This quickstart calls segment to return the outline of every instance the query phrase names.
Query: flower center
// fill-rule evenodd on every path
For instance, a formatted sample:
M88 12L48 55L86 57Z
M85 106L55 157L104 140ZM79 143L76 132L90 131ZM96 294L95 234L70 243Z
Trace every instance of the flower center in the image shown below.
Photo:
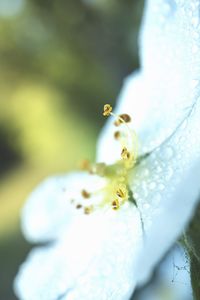
M113 138L117 140L120 144L121 148L121 153L119 153L119 158L116 163L111 165L106 165L105 163L101 163L91 164L88 160L83 161L81 165L81 169L87 171L92 175L96 175L105 179L105 185L101 188L93 192L83 189L81 192L81 196L84 201L75 205L77 209L83 209L85 214L89 214L96 209L100 207L110 207L114 210L118 210L124 203L130 199L130 192L128 183L129 171L133 168L137 161L138 153L138 141L136 133L128 125L131 121L131 117L127 114L123 114L117 115L113 113L111 105L105 104L104 106L103 115L107 117L111 116L114 117L114 124L117 128L114 134ZM102 200L98 201L92 200L98 198Z

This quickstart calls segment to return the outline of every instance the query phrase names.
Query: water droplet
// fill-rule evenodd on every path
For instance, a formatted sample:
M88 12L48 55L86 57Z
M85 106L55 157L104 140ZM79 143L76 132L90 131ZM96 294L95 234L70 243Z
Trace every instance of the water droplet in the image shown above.
M154 195L152 201L153 204L158 205L160 203L161 199L161 195L158 193Z
M174 152L172 147L168 146L164 148L163 151L163 158L166 160L168 160L172 158Z
M148 176L150 172L149 169L145 169L144 172L144 176L148 177L146 176Z
M146 198L148 195L148 191L146 187L144 189L143 187L142 194L143 192L142 197Z
M156 183L155 182L151 182L149 185L149 187L152 191L153 190L156 188Z
M160 167L159 164L156 168L156 172L159 173L163 172L162 171L161 165Z
M146 224L146 228L148 228L152 226L152 220L148 219L147 218L146 222L145 226Z
M139 194L135 192L133 194L134 199L138 200L137 199L139 198Z
M150 204L146 203L144 203L143 206L144 209L146 210L150 208Z
M172 168L168 168L168 170L166 172L165 178L167 181L170 180L173 174L173 169Z
M196 16L192 18L191 21L192 25L196 28L198 26L199 22L199 18Z
M162 190L166 189L165 188L164 184L160 183L158 186L158 189L162 191Z

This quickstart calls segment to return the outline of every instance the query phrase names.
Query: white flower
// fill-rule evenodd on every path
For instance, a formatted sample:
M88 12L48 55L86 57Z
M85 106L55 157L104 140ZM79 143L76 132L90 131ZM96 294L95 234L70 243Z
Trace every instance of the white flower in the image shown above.
M200 0L188 0L149 0L146 4L140 39L141 70L126 80L118 101L117 114L128 113L132 119L127 130L126 124L120 124L118 134L111 117L101 135L97 149L97 161L107 163L94 165L91 170L95 175L82 172L48 179L35 190L28 200L22 213L22 227L25 237L32 242L49 242L49 244L34 249L20 269L14 284L16 294L23 300L53 300L57 299L74 300L78 299L89 300L114 300L129 299L135 287L148 279L154 267L182 232L193 213L200 191L200 145L199 122L200 115L199 90L200 67L199 54L199 18ZM137 145L133 131L133 126L139 138L138 158L135 162L137 152ZM114 135L121 138L115 140Z

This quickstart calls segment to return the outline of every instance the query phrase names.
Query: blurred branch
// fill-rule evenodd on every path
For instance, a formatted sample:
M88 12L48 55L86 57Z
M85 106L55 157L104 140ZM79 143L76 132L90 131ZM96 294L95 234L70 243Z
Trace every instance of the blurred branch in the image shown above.
M194 299L196 300L200 300L200 203L199 203L195 211L195 212L194 216L189 225L186 234L186 247L190 256L190 264L191 280L193 291Z

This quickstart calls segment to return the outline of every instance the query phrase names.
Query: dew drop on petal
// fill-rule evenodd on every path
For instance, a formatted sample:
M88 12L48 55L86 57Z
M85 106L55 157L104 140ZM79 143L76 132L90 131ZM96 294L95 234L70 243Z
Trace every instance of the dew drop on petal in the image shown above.
M167 181L170 180L173 174L174 173L173 168L169 167L166 171L165 178Z
M149 170L150 169L145 169L144 172L144 176L147 177L148 177L150 173Z
M165 189L165 185L161 183L158 185L158 189L161 191Z
M144 209L147 210L150 208L150 204L146 203L144 203L143 206Z
M158 193L156 193L153 198L152 201L152 202L154 205L158 205L160 203L161 199L161 195Z
M149 185L149 189L152 190L154 190L156 187L156 183L155 182L151 182Z
M173 148L169 146L168 146L164 148L162 152L162 156L163 160L167 160L171 159L174 153Z

